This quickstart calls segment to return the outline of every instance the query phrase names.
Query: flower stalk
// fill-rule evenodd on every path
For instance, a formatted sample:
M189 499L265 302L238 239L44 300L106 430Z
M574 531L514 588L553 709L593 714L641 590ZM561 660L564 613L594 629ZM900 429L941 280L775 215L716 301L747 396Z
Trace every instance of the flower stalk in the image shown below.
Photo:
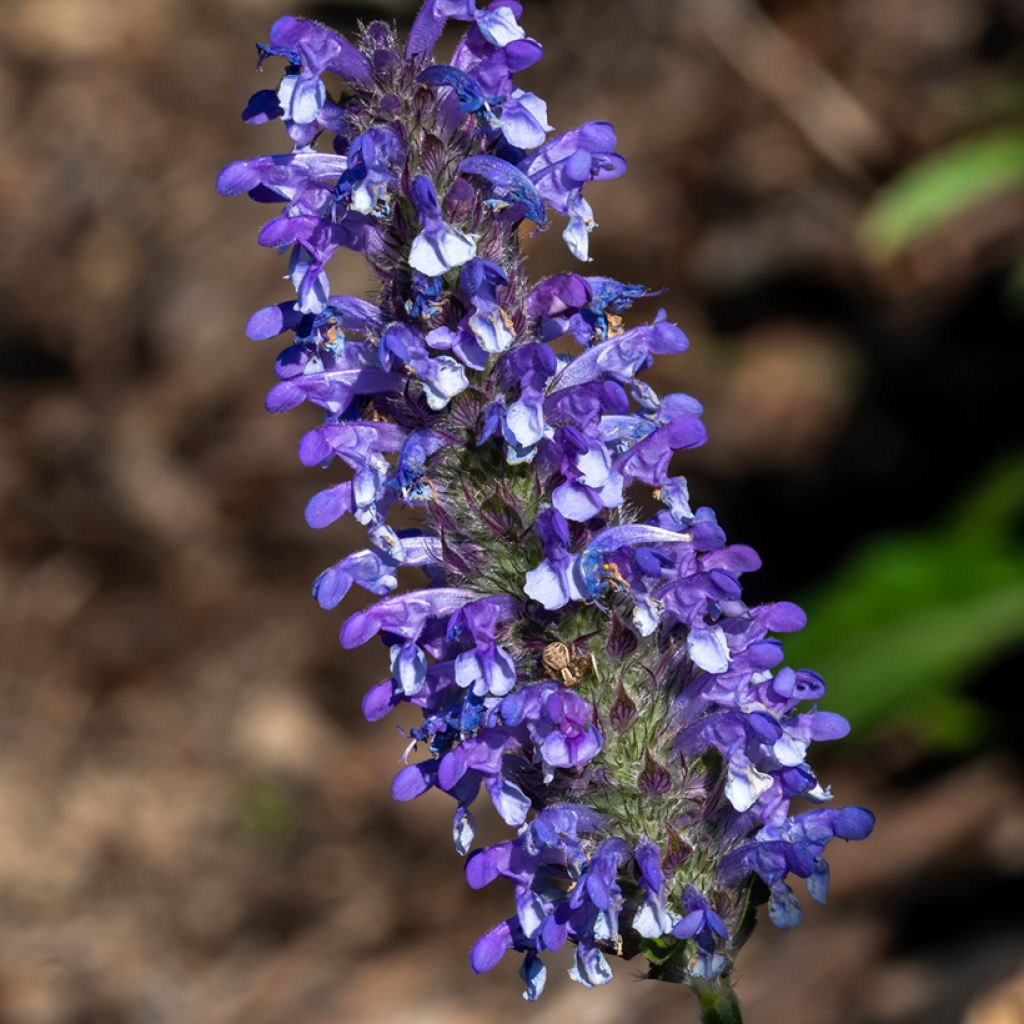
M742 1017L739 1004L735 994L728 982L720 979L716 982L699 985L695 989L699 1004L702 1024L742 1024Z

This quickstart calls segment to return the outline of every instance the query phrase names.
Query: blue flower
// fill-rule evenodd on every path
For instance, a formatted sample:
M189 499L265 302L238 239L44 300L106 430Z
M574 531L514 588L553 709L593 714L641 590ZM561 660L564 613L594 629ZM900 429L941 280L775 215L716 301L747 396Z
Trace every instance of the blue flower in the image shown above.
M677 456L705 442L700 403L682 392L660 396L642 377L657 357L685 352L689 340L662 310L647 324L623 319L649 289L609 278L566 273L530 283L520 251L519 225L527 218L541 231L554 212L567 220L563 235L575 257L587 261L594 214L583 192L589 182L617 178L626 170L611 124L595 120L549 139L546 103L514 80L543 54L521 25L519 0L426 0L402 48L390 27L373 22L355 45L322 25L296 17L278 20L260 54L286 60L282 84L254 95L242 116L252 125L283 119L292 152L234 162L218 176L217 189L274 207L257 240L286 254L295 298L265 305L245 325L254 341L289 336L265 405L275 414L300 407L321 417L298 444L302 464L344 474L310 499L305 520L320 530L349 515L366 529L369 543L319 574L312 591L320 606L334 610L356 585L378 599L350 616L339 633L346 650L380 638L391 669L362 699L364 717L377 722L404 703L418 712L391 794L403 803L436 789L453 799L452 840L473 889L503 878L512 888L511 915L478 939L469 957L474 972L490 971L509 950L521 953L525 999L538 998L548 977L542 954L573 944L572 980L591 988L611 979L610 956L639 949L697 988L722 985L748 932L751 901L766 889L768 920L789 929L802 915L790 881L803 878L812 899L824 903L830 881L825 849L833 839L865 839L875 820L864 808L835 808L807 760L813 743L845 737L846 719L817 707L826 685L813 671L787 667L778 634L803 629L805 614L790 602L746 605L741 578L761 565L755 551L728 541L712 508L691 505L687 481L674 470ZM332 293L328 269L341 248L363 253L379 281L376 302ZM475 851L477 801L485 799L512 838ZM432 50L450 21L463 22L464 35L447 61L435 61ZM345 100L332 101L327 75L343 79ZM558 355L552 344L569 335L577 355ZM420 573L420 585L397 593L405 573ZM659 503L641 522L644 490ZM797 797L815 809L791 813Z
M661 852L657 844L645 839L637 845L634 856L646 892L631 923L638 934L647 938L657 938L673 930L672 920L665 907L665 892L666 878L661 866Z
M497 212L501 213L506 210L519 211L539 225L546 224L547 219L545 199L527 176L512 164L498 157L489 155L475 155L462 160L459 168L462 173L481 177L490 183L497 198L488 200L488 204Z
M406 154L404 144L397 132L391 127L371 129L358 136L349 148L347 156L348 168L340 179L336 192L339 198L348 195L350 209L365 215L386 216L390 211L390 195L396 184L395 168L403 162Z
M465 321L465 327L472 335L481 350L488 355L496 355L506 351L515 340L516 331L507 313L502 307L498 294L499 289L507 288L509 280L504 271L494 262L479 259L468 262L460 274L458 294L471 311ZM483 369L486 363L476 368Z
M409 256L409 266L429 277L436 277L471 260L476 255L476 242L466 234L444 223L434 185L429 178L420 175L412 182L411 197L423 229L412 241Z

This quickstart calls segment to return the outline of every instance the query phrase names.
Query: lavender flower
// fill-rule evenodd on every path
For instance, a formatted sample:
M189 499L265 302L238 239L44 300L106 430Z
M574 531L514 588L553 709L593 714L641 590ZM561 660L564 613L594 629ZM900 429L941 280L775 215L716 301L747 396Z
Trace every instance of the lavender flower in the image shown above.
M504 877L515 889L510 914L473 946L472 969L488 971L511 949L523 954L524 997L536 999L545 984L544 953L574 944L573 980L591 988L610 980L609 956L645 956L651 975L695 988L708 1019L739 1019L726 979L761 902L779 928L798 923L801 911L788 879L804 878L812 899L825 901L829 840L866 838L874 820L863 808L791 810L795 797L817 805L831 798L805 761L810 742L845 736L846 721L814 706L825 686L813 672L780 667L783 647L771 634L803 628L804 614L792 604L745 605L739 577L760 567L752 549L728 543L710 508L691 509L685 478L671 475L674 454L705 442L699 402L681 393L660 397L640 378L656 356L683 352L688 340L664 315L624 330L623 315L650 292L642 286L569 273L529 283L520 256L518 226L526 218L543 231L552 212L567 219L564 237L573 256L586 261L593 215L583 193L588 183L625 173L612 125L596 120L550 138L545 102L515 86L512 76L540 59L542 47L524 33L516 0L427 0L404 47L386 24L372 22L354 45L322 25L292 17L275 22L260 59L285 58L282 84L254 95L243 116L254 124L282 118L294 146L290 153L233 163L220 174L218 189L281 207L260 233L259 243L290 251L289 274L298 297L254 313L246 332L257 341L290 332L266 405L276 413L308 402L323 409L323 422L303 436L298 453L307 467L347 464L351 476L314 496L305 514L316 529L350 514L367 528L370 547L345 557L318 577L313 593L324 608L334 608L355 584L382 599L350 617L340 632L346 649L380 638L388 649L391 676L368 691L362 709L374 721L406 701L423 712L391 792L402 802L437 787L454 797L453 838L474 889ZM328 275L332 257L341 246L363 253L381 281L375 303L334 293ZM482 791L514 835L501 844L473 851L474 804ZM431 50L451 20L466 23L466 33L447 63L432 63ZM663 509L643 523L625 501L638 484L652 488ZM395 595L402 567L422 568L426 586ZM413 509L417 528L395 530L388 515L401 506ZM567 334L581 347L575 358L556 355L549 343Z

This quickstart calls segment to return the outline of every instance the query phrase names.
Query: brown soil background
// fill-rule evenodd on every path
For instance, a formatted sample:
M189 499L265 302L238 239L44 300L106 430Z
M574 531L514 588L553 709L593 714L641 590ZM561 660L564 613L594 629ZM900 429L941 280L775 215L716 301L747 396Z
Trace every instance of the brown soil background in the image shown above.
M361 541L352 523L316 535L303 525L302 506L323 480L296 464L295 445L310 417L271 418L261 408L274 352L243 339L248 312L285 296L281 261L254 243L261 210L215 196L212 179L226 161L283 147L280 126L246 130L237 116L259 79L251 46L284 9L276 0L5 0L0 21L0 207L2 215L0 364L0 1020L6 1024L456 1024L517 1021L645 1024L696 1019L688 993L646 982L626 963L606 991L581 991L553 964L547 994L536 1008L522 1003L512 957L483 979L472 976L465 957L474 938L507 912L509 891L469 892L447 838L450 809L441 797L396 807L387 792L405 743L392 724L365 725L358 700L385 668L378 650L341 654L334 641L342 615L321 613L307 594L314 575ZM1009 445L996 363L965 400L976 403L969 450L944 450L920 420L894 418L871 385L885 373L991 357L939 343L943 322L973 320L980 332L1002 330L985 289L1024 221L1012 200L896 266L869 268L853 243L857 219L879 180L970 124L967 91L1012 81L1022 33L1020 7L1008 0L793 0L759 8L731 0L561 0L527 5L526 25L548 54L530 80L560 129L593 117L615 121L632 171L620 182L594 188L596 272L668 286L667 307L695 340L691 353L658 369L658 381L704 399L712 442L684 466L700 499L719 506L730 533L765 550L762 596L788 596L823 575L860 536L927 521L975 458ZM840 801L872 805L880 824L871 842L833 851L833 904L788 935L763 925L742 957L737 981L751 1024L1009 1024L1024 1021L1024 809L1017 741L994 741L971 753L937 758L903 735L885 732L824 762ZM410 18L411 3L292 5L345 29L358 17ZM531 248L536 275L569 265L555 230ZM357 261L343 259L332 280L356 295L368 286ZM849 509L854 491L872 512Z

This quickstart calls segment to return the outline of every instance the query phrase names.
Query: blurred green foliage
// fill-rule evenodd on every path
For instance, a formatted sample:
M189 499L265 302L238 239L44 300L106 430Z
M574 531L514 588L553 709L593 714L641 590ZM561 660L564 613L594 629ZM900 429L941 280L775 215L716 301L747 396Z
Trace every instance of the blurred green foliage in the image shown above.
M1011 273L1007 288L1008 297L1013 306L1019 309L1024 308L1024 258L1016 264Z
M257 844L272 848L282 847L292 838L297 826L297 811L289 790L280 779L270 776L245 779L236 795L235 810L237 819L245 835Z
M868 206L860 226L861 243L871 257L885 259L915 243L970 209L1012 189L1024 188L1024 129L1015 127L964 139L930 154L911 166L880 192Z
M829 683L828 704L848 717L861 739L881 725L910 726L924 742L945 746L970 746L981 734L984 713L960 692L969 676L1024 640L1024 543L1019 532L1024 509L1024 457L995 469L947 521L925 532L878 536L870 540L829 583L803 599L810 612L809 628L786 641L790 664L816 667Z

